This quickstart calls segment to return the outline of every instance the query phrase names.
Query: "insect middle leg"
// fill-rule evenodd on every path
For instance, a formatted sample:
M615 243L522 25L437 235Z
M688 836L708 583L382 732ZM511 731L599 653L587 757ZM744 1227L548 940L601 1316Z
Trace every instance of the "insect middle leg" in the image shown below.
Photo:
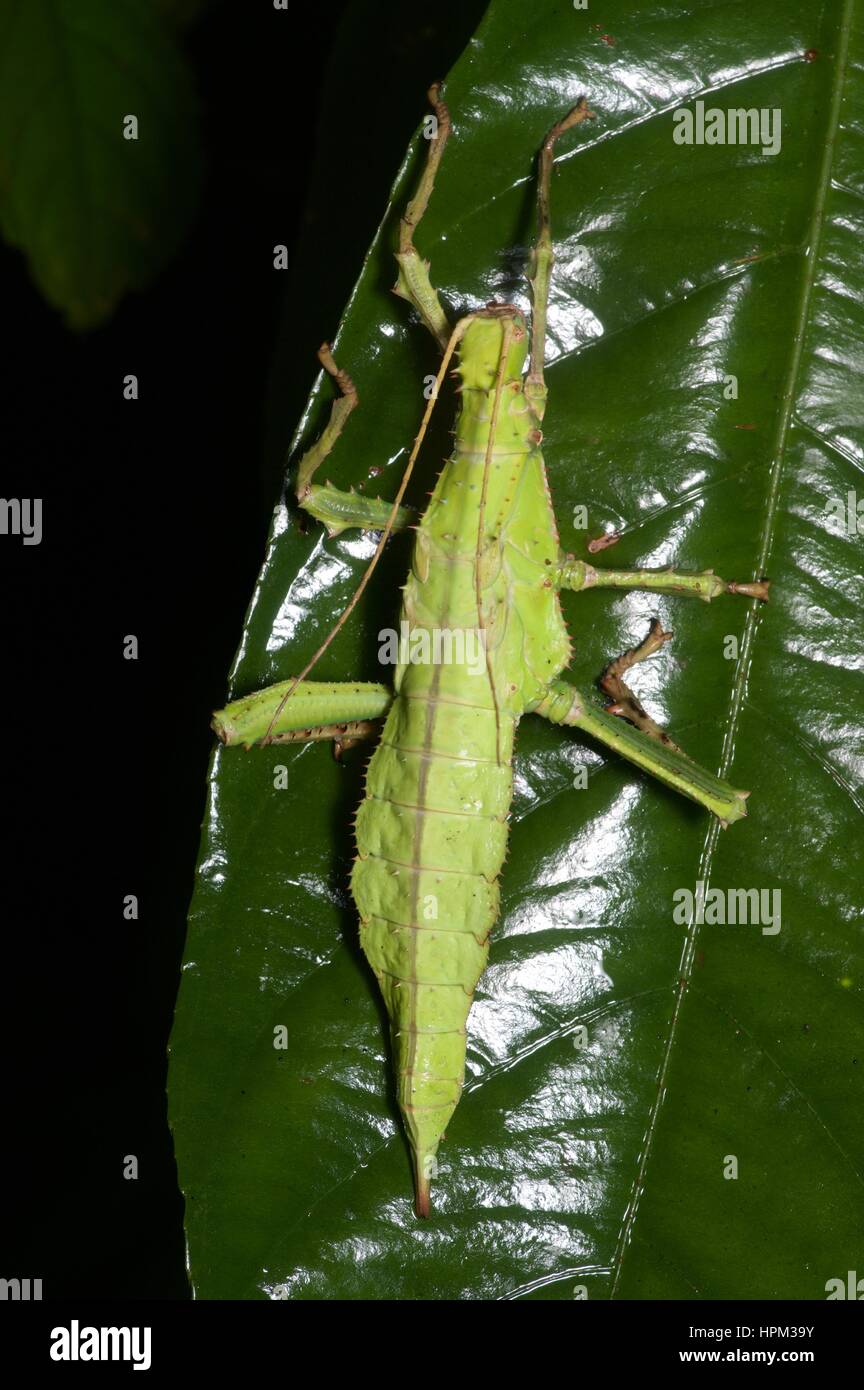
M609 570L595 567L569 555L563 559L557 574L558 587L565 590L577 592L592 588L616 588L664 593L698 598L706 602L724 594L737 594L767 602L770 581L764 579L753 582L727 582L710 570L694 574L665 569Z

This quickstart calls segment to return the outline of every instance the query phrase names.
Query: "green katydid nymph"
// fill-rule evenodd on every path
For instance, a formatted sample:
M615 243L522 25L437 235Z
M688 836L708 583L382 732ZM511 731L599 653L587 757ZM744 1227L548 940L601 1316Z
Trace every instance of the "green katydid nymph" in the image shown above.
M432 392L396 498L386 503L314 483L316 471L338 441L358 398L353 382L324 345L319 357L340 391L323 434L299 462L297 503L335 534L351 526L381 532L377 547L357 592L323 645L298 677L235 701L214 716L214 727L225 744L252 747L287 741L377 739L356 824L357 853L350 882L363 947L389 1013L399 1106L413 1156L417 1215L428 1217L436 1153L462 1093L469 1014L499 910L499 880L508 841L514 739L519 720L529 713L579 730L709 810L726 826L744 816L746 792L737 790L688 758L647 714L623 680L629 668L658 650L669 637L655 621L645 642L611 663L601 683L612 702L605 707L560 677L572 655L558 594L603 586L713 599L728 592L766 600L768 582L727 583L713 573L602 569L562 554L541 451L547 306L554 255L550 223L550 185L556 141L594 115L583 98L552 128L541 147L537 175L537 234L530 260L531 319L513 305L494 303L450 323L414 243L452 125L437 86L429 91L438 124L418 189L401 221L396 292L410 302L442 351L436 387L453 368L460 379L454 445L422 517L402 502L438 394ZM400 651L392 684L322 683L306 679L319 656L356 606L392 531L416 525L412 565L403 593L401 621L405 631L428 639L423 657Z

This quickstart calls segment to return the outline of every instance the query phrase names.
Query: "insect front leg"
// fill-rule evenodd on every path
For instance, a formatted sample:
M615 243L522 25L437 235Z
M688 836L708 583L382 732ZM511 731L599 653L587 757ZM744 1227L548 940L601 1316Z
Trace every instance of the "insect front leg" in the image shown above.
M706 602L725 594L737 594L767 602L770 581L764 579L754 582L727 582L710 570L695 574L678 572L671 569L606 570L568 556L563 559L557 574L558 587L565 590L577 592L592 588L615 588L646 591L698 598Z
M407 300L415 307L423 322L435 338L442 351L446 349L451 329L437 294L429 279L428 262L424 261L414 245L414 233L426 210L444 149L452 128L448 108L440 99L438 83L429 88L428 97L434 109L438 129L430 143L426 162L416 194L409 203L400 222L399 250L396 254L400 272L393 292Z
M359 399L354 383L347 372L337 367L329 347L325 342L318 351L318 358L326 372L335 380L340 393L333 403L329 420L320 436L303 456L298 467L296 494L298 505L324 524L332 537L349 528L356 528L376 531L385 529L392 512L392 504L377 498L367 498L357 493L340 491L329 484L322 486L313 484L312 480L317 470L333 449ZM400 507L392 521L390 531L403 530L413 522L414 514L408 507Z
M558 679L551 681L546 695L534 711L555 723L581 729L678 792L713 812L724 827L746 815L745 801L750 792L736 789L654 735L633 727L624 720L592 706L588 697L563 680Z
M379 723L392 703L393 691L385 685L365 682L325 682L288 680L278 683L234 701L213 715L211 725L223 743L229 746L242 745L249 749L258 742L293 742L329 739L344 744L366 737L374 737L379 731Z

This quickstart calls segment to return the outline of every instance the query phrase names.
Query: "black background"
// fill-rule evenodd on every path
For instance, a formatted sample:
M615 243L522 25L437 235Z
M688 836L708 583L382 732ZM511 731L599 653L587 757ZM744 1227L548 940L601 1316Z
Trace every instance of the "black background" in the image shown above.
M44 498L43 541L35 547L4 537L2 621L5 824L0 861L5 974L3 1277L42 1278L44 1297L186 1298L181 1204L166 1118L165 1059L204 801L210 710L221 703L280 484L285 450L317 370L315 348L334 332L412 132L425 112L425 88L453 64L486 6L481 0L436 0L435 6L363 0L275 11L269 0L241 5L212 1L182 41L200 96L206 169L202 207L183 252L147 293L128 297L107 326L85 335L72 335L34 290L22 255L2 248L0 279L7 351L0 392L3 495ZM289 245L290 271L273 270L273 246ZM139 376L139 401L122 400L125 374ZM124 921L123 898L138 894L139 920ZM139 660L123 660L124 635L139 639ZM138 1156L138 1180L122 1177L126 1154Z

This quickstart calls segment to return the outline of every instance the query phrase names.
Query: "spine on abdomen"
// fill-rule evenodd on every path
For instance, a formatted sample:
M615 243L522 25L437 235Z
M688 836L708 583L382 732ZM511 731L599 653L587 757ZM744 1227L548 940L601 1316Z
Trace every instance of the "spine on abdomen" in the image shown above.
M360 941L381 987L391 1021L399 1103L415 1156L418 1214L428 1214L428 1183L438 1145L461 1094L466 1050L466 1023L475 987L487 961L489 935L499 913L498 876L505 857L512 786L513 720L505 713L498 722L494 711L421 689L412 696L408 678L390 710L379 745L370 762L356 829L358 853L352 876L352 892L360 914Z

